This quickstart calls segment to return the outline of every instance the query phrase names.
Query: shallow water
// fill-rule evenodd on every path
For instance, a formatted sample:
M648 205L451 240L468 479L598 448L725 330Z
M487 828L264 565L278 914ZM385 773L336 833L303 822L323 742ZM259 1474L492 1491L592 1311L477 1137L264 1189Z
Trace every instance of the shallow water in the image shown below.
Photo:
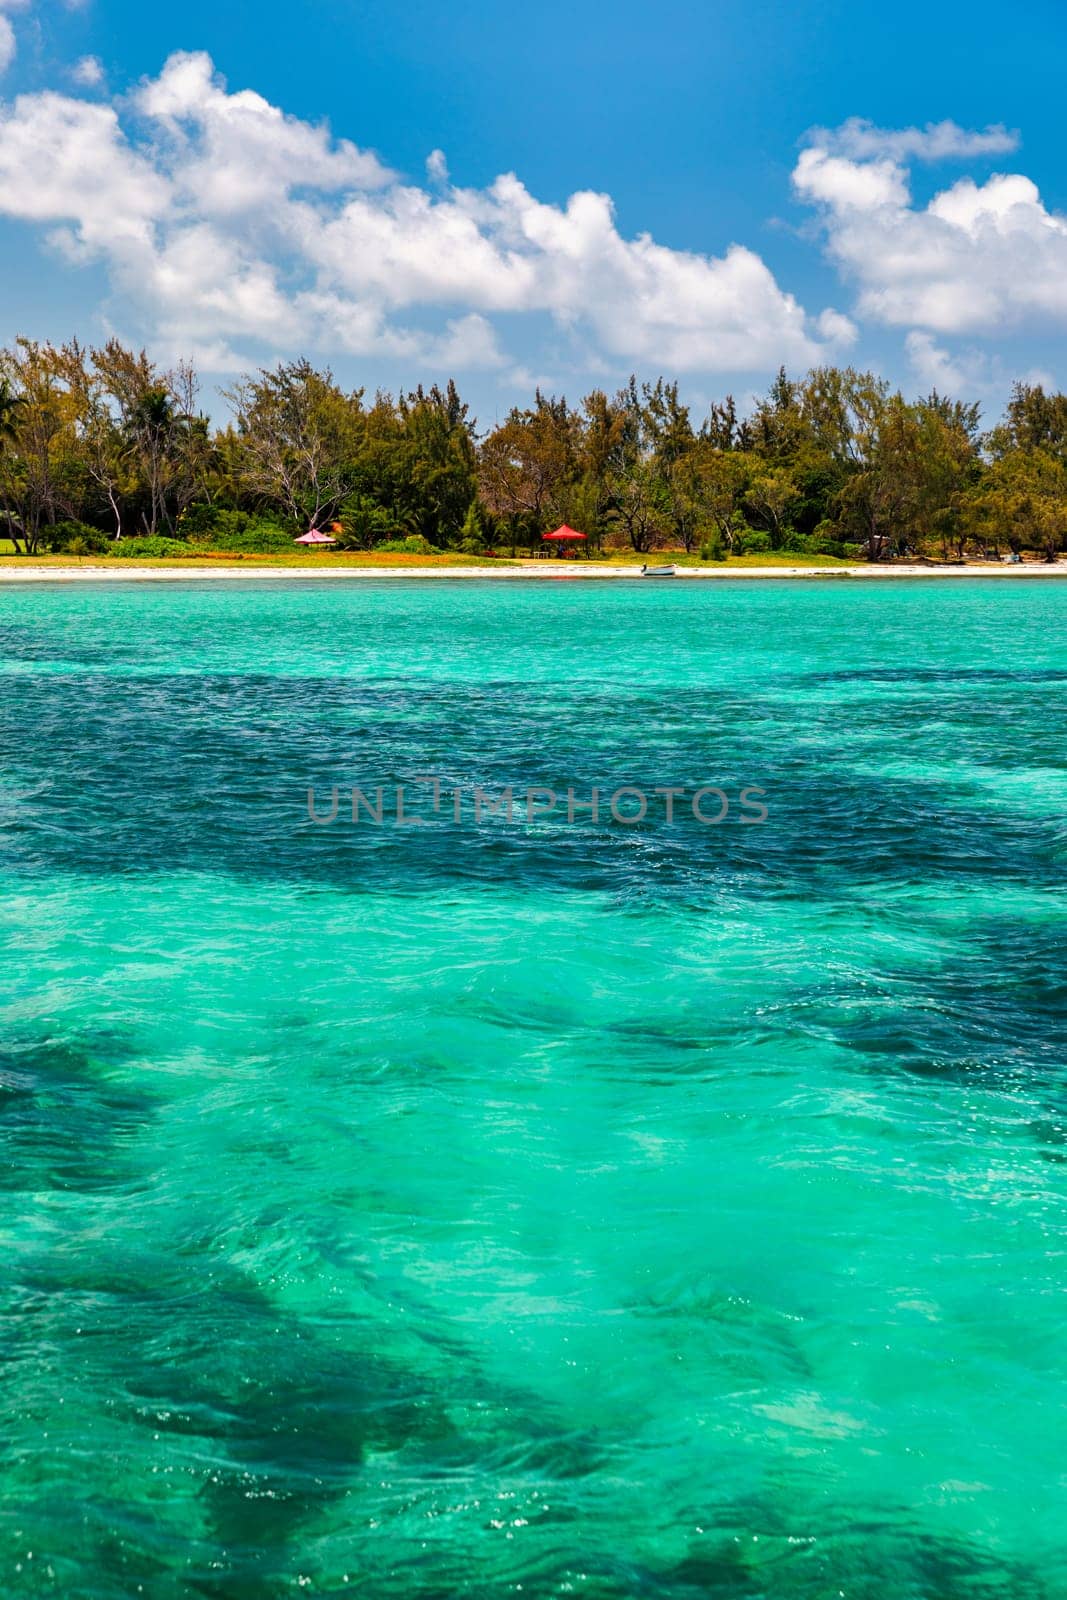
M921 1599L1067 1593L1063 1455L1067 984L1063 964L1067 589L1056 584L440 584L30 586L1 596L0 911L0 1591L6 1596L529 1596ZM768 822L701 827L684 806L631 827L610 817L435 815L421 829L307 820L306 789L407 785L419 773L460 788L720 786L765 788Z

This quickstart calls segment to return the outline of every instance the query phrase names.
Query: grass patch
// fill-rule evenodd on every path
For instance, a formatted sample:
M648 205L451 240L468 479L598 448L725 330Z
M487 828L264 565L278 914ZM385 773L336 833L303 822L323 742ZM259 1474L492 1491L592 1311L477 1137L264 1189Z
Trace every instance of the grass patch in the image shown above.
M352 568L407 568L466 567L488 565L512 566L507 560L488 561L483 558L457 553L429 556L404 553L293 551L261 553L215 551L180 556L126 558L96 554L79 557L66 554L13 555L8 541L8 549L0 548L0 565L9 567L22 566L64 567L77 566L113 566L118 571L144 566L175 568L210 568L222 565L319 569Z
M575 567L648 565L652 566L673 565L710 571L737 568L782 567L847 567L862 564L859 560L804 552L774 551L732 556L723 560L702 560L697 551L690 555L677 551L663 551L644 556L630 551L610 551L597 556L567 558ZM523 552L519 552L519 559L529 559Z
M805 552L771 551L731 557L721 562L694 559L691 563L683 558L681 564L690 564L711 570L718 567L736 568L791 567L851 567L863 564L860 558L845 558Z
M508 568L521 564L537 567L541 563L521 550L514 561L502 553L492 558L453 551L434 555L395 551L327 551L296 548L269 552L199 550L193 555L122 557L109 553L80 556L65 554L15 555L10 541L0 541L0 567L24 565L47 567L108 566L120 571L140 566L209 569L220 565L317 570L366 569ZM572 558L566 562L577 570L674 564L711 572L779 567L812 568L840 568L863 564L853 560L802 552L760 552L719 561L704 561L695 553L689 557L679 552L660 552L646 558L625 550Z

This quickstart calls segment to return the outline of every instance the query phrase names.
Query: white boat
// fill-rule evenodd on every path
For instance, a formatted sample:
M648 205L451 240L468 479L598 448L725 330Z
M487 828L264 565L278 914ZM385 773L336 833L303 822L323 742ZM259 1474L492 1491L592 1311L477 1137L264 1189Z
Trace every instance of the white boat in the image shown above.
M676 572L675 565L667 565L655 567L650 567L646 565L642 565L641 569L641 575L651 577L661 577L674 576Z

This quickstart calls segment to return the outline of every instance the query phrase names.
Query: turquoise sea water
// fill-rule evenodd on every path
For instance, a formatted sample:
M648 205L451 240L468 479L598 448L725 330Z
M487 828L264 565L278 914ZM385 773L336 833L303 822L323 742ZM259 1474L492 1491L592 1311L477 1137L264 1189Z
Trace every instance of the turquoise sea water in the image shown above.
M1064 975L1067 585L1053 583L501 583L340 582L26 587L0 595L0 871L0 1592L6 1597L543 1596L915 1600L1067 1595L1064 1487L1067 979ZM436 817L424 828L308 822L306 789L405 783L418 773L461 787L763 786L768 822L701 827L685 809L629 827L603 817Z

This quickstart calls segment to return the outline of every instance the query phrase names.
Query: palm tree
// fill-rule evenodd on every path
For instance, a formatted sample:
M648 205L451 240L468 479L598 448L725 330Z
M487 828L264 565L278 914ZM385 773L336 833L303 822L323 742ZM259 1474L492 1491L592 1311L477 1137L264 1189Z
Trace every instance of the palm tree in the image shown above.
M0 457L8 445L14 443L18 436L19 426L19 416L26 403L24 397L16 394L7 378L0 377ZM0 518L6 524L15 552L19 550L18 540L20 531L20 525L7 507L0 507Z
M192 419L177 409L170 394L164 388L152 388L145 391L132 409L127 426L128 435L148 483L149 493L149 510L143 517L146 532L154 536L162 519L170 526L166 493L182 443L188 435Z
M25 406L25 399L14 392L7 378L0 378L0 452L6 443L14 441L17 436L19 411Z

